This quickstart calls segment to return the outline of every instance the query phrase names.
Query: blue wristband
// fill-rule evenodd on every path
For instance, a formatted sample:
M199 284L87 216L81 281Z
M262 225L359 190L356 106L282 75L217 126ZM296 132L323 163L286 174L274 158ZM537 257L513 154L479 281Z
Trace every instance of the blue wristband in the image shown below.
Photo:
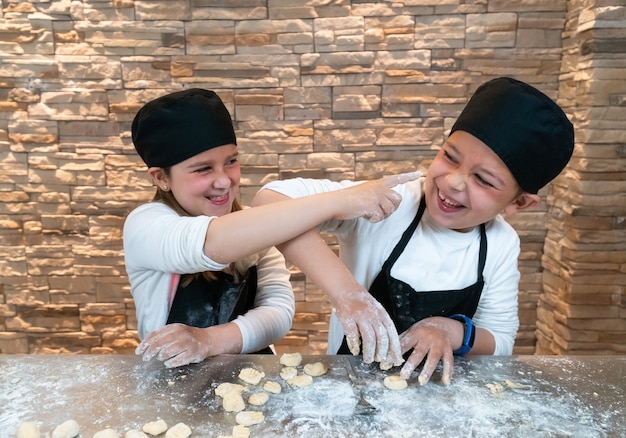
M453 351L453 354L462 356L468 353L472 348L474 344L476 329L474 325L472 320L468 317L464 315L460 314L455 314L448 317L464 324L464 333L462 345L458 349Z

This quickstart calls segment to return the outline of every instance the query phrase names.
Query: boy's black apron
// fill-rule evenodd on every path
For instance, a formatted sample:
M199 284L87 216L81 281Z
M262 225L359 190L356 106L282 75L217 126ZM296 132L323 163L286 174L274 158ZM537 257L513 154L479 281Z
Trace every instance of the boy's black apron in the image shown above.
M480 244L476 283L459 290L416 292L410 285L392 277L390 272L392 267L405 248L408 242L414 233L425 210L425 201L422 197L416 216L405 231L369 289L370 294L380 302L390 315L400 335L415 323L425 318L435 316L450 316L456 314L462 314L472 318L477 308L484 285L483 272L487 251L487 243L485 225L481 223L480 230ZM350 354L345 337L339 349L338 354ZM417 265L414 269L421 269Z
M167 324L178 323L200 328L204 328L227 323L253 308L257 290L257 275L256 266L251 266L240 283L235 283L232 275L220 271L212 273L217 277L213 280L208 280L202 275L197 275L187 286L182 286L184 276L181 278L168 317ZM272 354L271 349L267 347L255 353L263 353Z

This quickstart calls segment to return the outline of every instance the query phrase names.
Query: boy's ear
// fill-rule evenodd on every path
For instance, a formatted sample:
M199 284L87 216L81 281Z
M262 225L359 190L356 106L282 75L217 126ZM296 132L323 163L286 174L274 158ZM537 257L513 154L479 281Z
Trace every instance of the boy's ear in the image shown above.
M539 206L541 202L541 198L540 195L523 192L510 204L504 209L504 214L509 217L522 210Z

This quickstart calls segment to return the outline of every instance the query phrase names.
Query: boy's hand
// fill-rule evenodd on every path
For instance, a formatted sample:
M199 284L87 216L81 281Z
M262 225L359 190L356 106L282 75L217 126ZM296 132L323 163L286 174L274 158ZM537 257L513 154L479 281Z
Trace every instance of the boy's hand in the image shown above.
M443 366L442 383L449 384L451 380L454 360L452 335L456 321L443 317L430 317L417 322L406 331L400 335L400 341L402 348L402 353L414 349L400 372L401 376L408 379L417 366L426 358L421 372L417 378L421 386L427 383L441 360Z
M331 299L337 316L341 322L345 333L348 346L353 355L358 355L362 347L363 359L365 363L389 361L398 366L403 363L399 338L393 322L385 309L369 292L364 290L356 292L343 293L339 302L333 303Z
M339 212L335 217L344 220L362 217L371 222L379 222L394 213L403 198L395 191L391 189L397 185L420 178L423 174L419 171L413 172L386 176L379 179L362 183L344 190L338 191L335 194L340 197Z

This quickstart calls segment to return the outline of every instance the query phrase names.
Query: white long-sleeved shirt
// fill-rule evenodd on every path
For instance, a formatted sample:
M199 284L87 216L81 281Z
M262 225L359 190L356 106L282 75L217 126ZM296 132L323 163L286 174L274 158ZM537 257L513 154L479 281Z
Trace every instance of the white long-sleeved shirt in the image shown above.
M405 282L418 292L462 289L476 282L480 236L478 227L466 234L438 226L430 217L426 210L413 236L391 270L392 277ZM485 283L476 313L473 318L477 327L487 329L495 338L495 355L511 354L519 325L518 314L518 288L520 275L518 270L519 238L516 232L500 215L486 224L487 254L484 272ZM395 190L402 195L402 202L396 211L384 221L372 223L363 219L326 221L317 228L321 231L336 234L340 247L340 257L359 283L368 290L403 233L415 216L422 194L421 179L396 186ZM350 181L337 182L299 178L268 183L263 187L293 198L347 187L357 183ZM344 334L340 323L333 313L330 326L328 352L333 355L338 349Z
M180 274L203 272L208 270L219 271L229 266L211 260L204 254L204 245L207 228L214 217L201 216L191 217L181 217L173 210L161 202L151 202L138 207L129 214L124 224L123 237L125 264L136 308L139 338L143 338L156 329L166 324L171 304L169 293L171 288L175 290ZM295 306L293 291L289 280L290 276L282 254L274 247L235 262L235 270L243 275L250 266L257 265L258 280L255 307L233 321L241 330L243 341L242 353L251 353L267 346L284 336L291 327Z

